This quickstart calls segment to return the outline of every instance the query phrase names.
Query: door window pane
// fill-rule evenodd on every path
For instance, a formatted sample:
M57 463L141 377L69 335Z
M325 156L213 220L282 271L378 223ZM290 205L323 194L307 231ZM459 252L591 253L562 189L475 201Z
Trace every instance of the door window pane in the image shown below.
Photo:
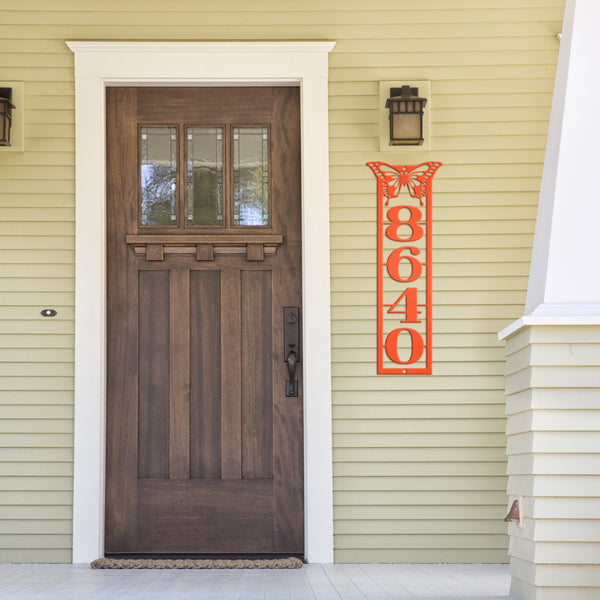
M194 127L187 129L187 220L189 226L223 225L223 128Z
M141 183L141 226L169 226L176 225L177 220L176 209L177 146L177 133L175 127L141 127L140 134L141 165L140 169Z
M233 220L233 225L252 226L269 225L269 200L268 196L269 184L269 168L268 159L269 151L268 128L264 127L234 127L233 132L233 199L234 203Z

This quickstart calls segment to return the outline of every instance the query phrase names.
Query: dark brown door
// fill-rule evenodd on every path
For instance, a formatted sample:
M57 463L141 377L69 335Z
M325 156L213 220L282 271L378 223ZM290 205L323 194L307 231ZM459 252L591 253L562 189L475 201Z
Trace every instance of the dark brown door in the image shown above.
M297 370L298 396L286 396L286 379L290 376L284 346L284 307L301 307L301 275L299 93L298 88L127 88L107 89L108 355L106 512L106 553L303 553L303 457L301 364Z

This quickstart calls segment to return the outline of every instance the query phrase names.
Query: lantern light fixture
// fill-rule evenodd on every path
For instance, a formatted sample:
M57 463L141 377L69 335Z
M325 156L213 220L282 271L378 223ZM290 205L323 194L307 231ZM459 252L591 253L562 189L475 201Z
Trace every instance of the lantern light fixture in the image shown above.
M0 90L0 146L10 146L10 136L12 120L12 111L15 107L12 101L12 88L6 88L2 87Z
M394 87L390 88L390 96L387 100L385 106L389 111L389 146L401 146L422 145L424 141L423 130L423 122L424 108L428 99L419 96L418 88L404 85L398 88Z

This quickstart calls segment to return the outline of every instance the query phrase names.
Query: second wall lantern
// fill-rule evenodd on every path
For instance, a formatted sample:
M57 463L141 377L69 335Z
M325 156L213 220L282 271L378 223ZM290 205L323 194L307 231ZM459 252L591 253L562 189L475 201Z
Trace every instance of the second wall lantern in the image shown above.
M423 116L427 99L419 96L419 88L408 85L404 85L400 87L391 87L390 96L387 100L385 106L389 113L389 144L393 146L411 146L422 145L424 141L423 130Z
M12 120L12 111L15 107L12 103L12 89L8 88L0 87L0 146L10 146L10 136Z

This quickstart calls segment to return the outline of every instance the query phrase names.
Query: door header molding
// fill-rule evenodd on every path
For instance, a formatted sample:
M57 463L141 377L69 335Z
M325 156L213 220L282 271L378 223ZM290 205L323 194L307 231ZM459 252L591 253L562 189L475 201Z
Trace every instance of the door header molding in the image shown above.
M284 81L301 82L308 78L328 78L328 55L336 42L108 42L65 42L75 55L75 74L81 73L82 77L99 77L102 81L112 80L112 85L121 85L121 79L127 79L133 86L142 81L149 83L190 82L207 82L219 85L223 82L234 81L241 83L257 81L264 83Z
M223 42L142 42L120 41L107 42L87 41L67 41L67 46L74 52L99 52L103 53L112 52L122 53L128 51L147 52L151 51L170 52L186 52L203 53L217 51L222 53L233 52L278 52L282 51L328 53L332 51L337 42L329 41L277 41L261 42L257 41Z
M75 396L73 562L88 562L103 555L105 451L106 333L105 87L113 85L179 85L294 84L300 87L301 98L303 282L305 477L305 523L306 557L310 562L333 562L333 515L332 492L330 292L329 231L328 106L328 54L336 44L329 42L91 42L73 41L66 44L74 52L76 148L76 295L75 318Z

